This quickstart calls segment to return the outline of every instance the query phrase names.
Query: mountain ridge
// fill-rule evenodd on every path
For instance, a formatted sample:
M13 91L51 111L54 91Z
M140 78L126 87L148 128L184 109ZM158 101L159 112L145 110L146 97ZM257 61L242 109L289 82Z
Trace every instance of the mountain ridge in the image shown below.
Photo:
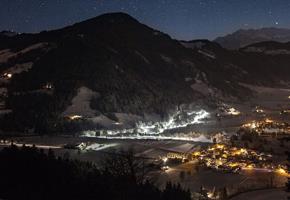
M1 90L6 91L1 94L1 102L6 110L0 123L0 129L23 131L27 129L33 129L37 132L54 132L82 128L65 119L63 113L68 110L72 110L76 113L70 113L79 116L75 109L67 109L74 106L74 102L85 101L82 106L91 113L91 121L85 121L85 126L95 128L102 125L94 123L101 120L112 123L119 123L118 113L141 116L157 114L164 117L171 110L192 104L205 107L216 106L216 103L224 99L238 101L249 98L251 94L250 90L239 83L242 82L258 83L264 81L263 76L257 77L248 66L253 66L243 60L252 54L243 51L233 52L223 48L216 43L208 41L197 41L201 44L207 43L196 48L189 48L184 46L186 42L181 42L173 39L168 35L144 25L125 13L109 13L54 31L44 31L38 34L20 34L12 38L0 39L0 56ZM267 80L275 80L275 74L272 74ZM251 61L256 62L254 55Z
M230 34L228 34L224 36L218 37L212 41L219 43L222 46L229 49L238 49L254 43L269 41L285 42L289 42L290 40L290 29L269 27L270 28L252 29L240 29Z

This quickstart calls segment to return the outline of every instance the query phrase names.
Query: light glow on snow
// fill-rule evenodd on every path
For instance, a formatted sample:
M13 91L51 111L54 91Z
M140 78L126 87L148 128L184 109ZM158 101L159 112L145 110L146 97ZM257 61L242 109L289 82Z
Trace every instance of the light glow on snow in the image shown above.
M161 134L168 130L186 127L189 125L205 123L204 119L208 118L210 114L204 110L198 111L189 111L191 112L178 111L169 117L167 120L158 122L140 122L136 123L135 128L127 129L105 130L98 131L101 133L100 136L96 136L96 131L84 131L83 134L84 137L94 137L108 139L141 139L164 140L173 140L194 141L211 142L211 140L202 135L198 137L188 136L184 136L180 137L176 136L165 136Z
M157 134L157 135L162 133L166 130L170 130L173 129L186 127L186 126L194 124L198 124L203 123L202 120L208 117L209 113L204 110L200 110L202 111L194 112L186 112L184 118L180 115L184 114L179 111L174 114L175 115L170 116L168 120L162 122L148 123L140 122L136 124L137 128L137 132L141 134L148 135Z
M114 143L110 144L103 144L93 143L95 144L88 145L85 149L85 150L89 150L98 151L106 149L112 147L116 146L118 145Z
M204 136L205 135L201 135L198 137L185 137L171 136L173 137L168 136L150 135L142 135L124 136L111 136L107 135L109 136L98 136L95 138L106 139L118 139L123 140L121 139L132 140L163 140L182 141L186 141L197 142L212 143L212 141L211 139ZM84 135L86 137L94 137L96 136Z

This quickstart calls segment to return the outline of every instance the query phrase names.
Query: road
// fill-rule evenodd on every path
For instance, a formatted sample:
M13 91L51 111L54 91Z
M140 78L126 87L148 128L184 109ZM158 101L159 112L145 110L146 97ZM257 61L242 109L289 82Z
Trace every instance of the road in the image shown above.
M25 144L26 145L24 146L30 147L35 146L36 148L45 149L58 149L62 148L61 146L45 145L37 145L29 144ZM12 144L18 147L22 147L24 144L20 143L14 143ZM4 144L0 143L0 146L10 146L11 144L12 143L8 143Z

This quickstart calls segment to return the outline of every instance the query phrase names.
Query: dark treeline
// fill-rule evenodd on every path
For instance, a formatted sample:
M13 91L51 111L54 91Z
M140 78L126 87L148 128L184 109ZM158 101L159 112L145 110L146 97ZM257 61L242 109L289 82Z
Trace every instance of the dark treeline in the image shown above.
M149 200L169 200L173 199L184 200L190 200L190 192L184 190L178 185L168 183L165 189L161 190L156 187L150 182L145 179L144 173L138 173L142 166L138 160L134 160L131 154L127 154L124 158L118 157L118 161L112 158L105 162L105 166L99 169L92 163L73 160L56 157L52 151L45 152L36 148L25 147L19 148L12 146L3 149L0 153L0 198L11 200L16 199L35 199L39 200L44 199L95 199L118 200Z

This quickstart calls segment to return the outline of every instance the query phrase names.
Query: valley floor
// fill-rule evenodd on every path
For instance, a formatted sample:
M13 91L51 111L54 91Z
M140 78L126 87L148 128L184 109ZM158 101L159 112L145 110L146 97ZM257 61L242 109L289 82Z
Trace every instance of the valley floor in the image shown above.
M114 139L110 140L95 138L77 137L57 136L53 137L45 136L33 136L27 137L9 138L15 141L14 142L20 146L23 144L34 144L40 148L46 149L50 148L54 149L55 153L60 156L69 156L70 158L98 163L109 154L123 150L133 148L137 156L141 156L151 161L155 161L166 155L170 152L178 152L185 153L207 147L209 143L186 141L160 140L138 140L134 139L128 140ZM201 167L197 167L197 161L193 161L182 164L171 166L166 170L158 170L152 173L152 177L158 186L162 188L167 181L178 182L184 187L196 192L200 190L201 186L211 190L226 187L234 191L237 187L250 189L253 186L263 188L270 184L271 178L274 185L282 188L287 180L287 177L270 172L260 171L242 171L236 174L223 172L219 172ZM207 123L190 126L193 131L209 133L223 131L232 134L236 132L241 125L254 120L269 118L279 121L290 122L290 114L280 115L281 110L290 110L290 89L285 89L254 87L250 86L256 91L256 97L248 102L241 104L231 104L242 113L242 115L226 117L217 122L214 118L209 119ZM280 190L261 190L242 194L232 198L233 200L248 199L248 200L255 199L271 199L284 200L285 196L284 192ZM85 151L63 148L68 144L73 146L82 143L92 144L92 149ZM255 106L263 109L263 113L252 112ZM0 144L1 148L10 144Z
M244 193L236 196L230 199L233 200L246 200L244 199L251 200L287 200L288 195L287 194L284 190L285 189L270 189L266 190L261 190L250 192Z

